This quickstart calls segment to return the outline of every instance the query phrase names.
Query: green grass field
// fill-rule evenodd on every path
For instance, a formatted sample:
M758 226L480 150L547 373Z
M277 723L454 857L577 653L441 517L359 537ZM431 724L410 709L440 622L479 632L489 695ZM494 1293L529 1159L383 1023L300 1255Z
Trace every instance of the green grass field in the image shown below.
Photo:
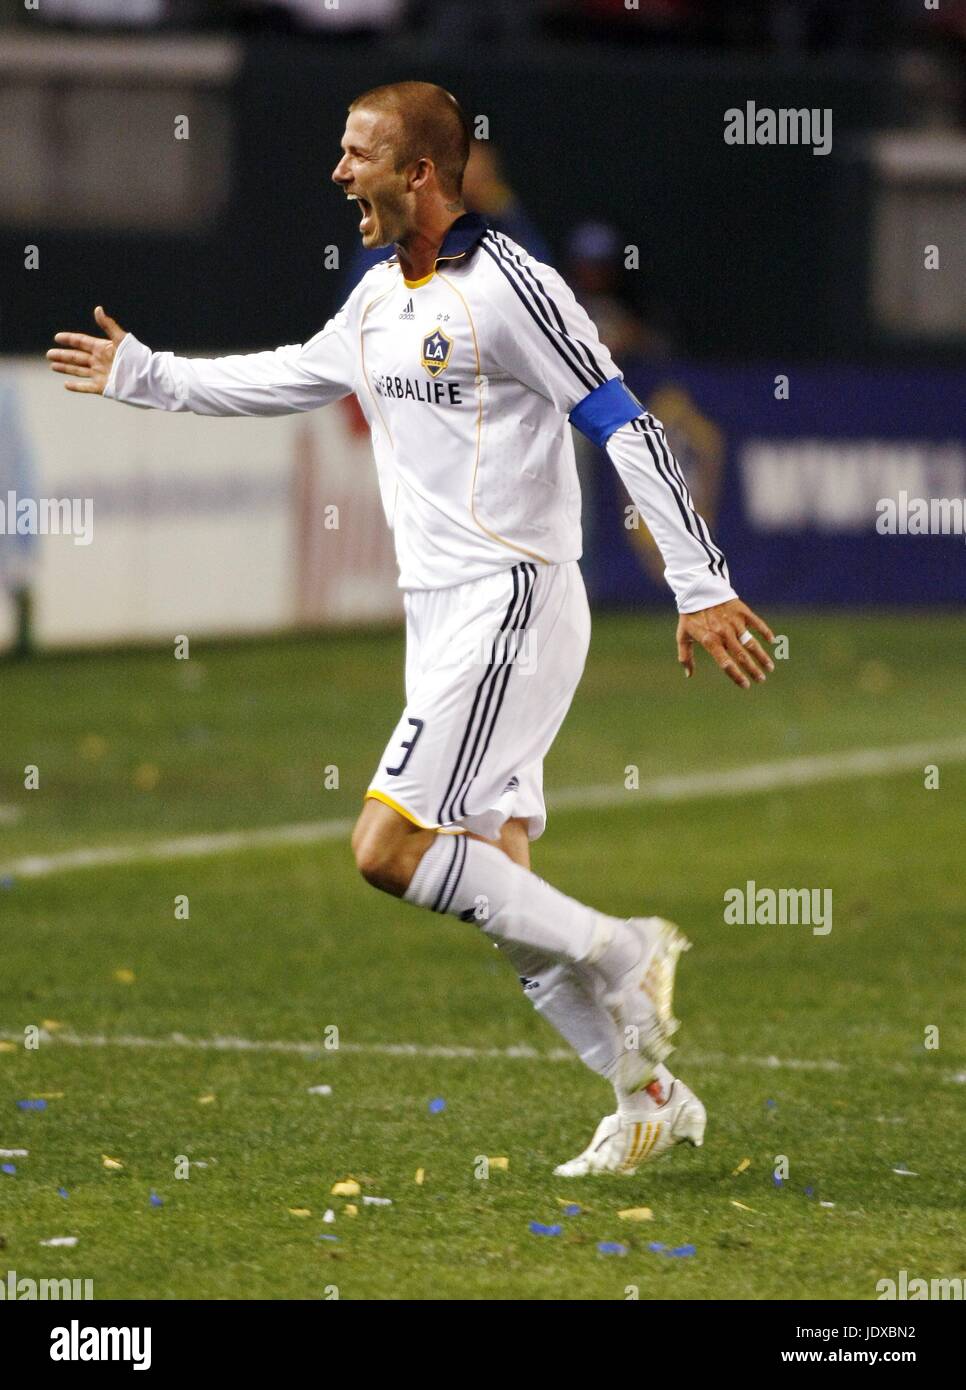
M562 888L620 915L657 911L679 921L695 942L678 975L679 1049L671 1060L710 1110L706 1147L677 1151L633 1177L560 1181L551 1168L580 1150L611 1103L608 1088L576 1062L555 1057L560 1041L531 1010L511 973L477 931L379 896L356 876L345 837L224 853L25 875L21 860L102 846L142 846L186 835L352 817L401 704L402 644L398 634L365 633L202 649L186 664L167 654L96 654L0 666L0 1103L0 1148L28 1148L0 1178L0 1275L92 1278L97 1298L322 1298L335 1287L342 1298L622 1299L630 1285L644 1298L875 1298L878 1279L966 1274L962 1137L964 1082L963 821L966 749L880 775L662 803L620 793L628 763L645 779L962 738L966 675L962 620L940 615L769 615L791 650L765 688L739 693L705 662L687 685L673 661L673 615L598 618L587 675L546 769L551 821L534 866ZM806 926L725 925L722 894L750 878L760 885L831 888L834 929L818 937ZM613 786L613 805L553 808L554 789ZM329 1189L348 1175L392 1206L359 1205L355 1218ZM478 1155L508 1157L509 1169L478 1178ZM220 1037L280 1046L215 1049L198 1045ZM669 1259L649 1243L695 1246L695 1255ZM654 1220L631 1225L617 1211L644 1205ZM778 1155L788 1157L789 1180L779 1189L771 1176ZM561 1223L560 1237L531 1235L529 1222ZM24 1047L24 1029L48 1023L37 1049ZM939 763L939 789L925 789L924 763ZM209 1165L176 1179L178 1156ZM42 1248L55 1236L78 1236L75 1249ZM40 768L39 790L23 789L26 765ZM176 896L188 895L190 919L175 920ZM601 1254L600 1241L623 1242L625 1256ZM339 1050L321 1045L328 1026L339 1028ZM339 789L323 787L329 766L339 767ZM38 1097L47 1109L22 1111L15 1102ZM924 1046L928 1026L939 1028L939 1048Z

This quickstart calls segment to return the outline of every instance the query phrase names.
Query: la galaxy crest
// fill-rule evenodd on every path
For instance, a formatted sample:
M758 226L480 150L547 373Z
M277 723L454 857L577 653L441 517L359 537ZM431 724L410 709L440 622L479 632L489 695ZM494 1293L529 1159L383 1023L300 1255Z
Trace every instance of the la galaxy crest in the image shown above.
M453 340L438 327L425 335L422 341L422 349L421 364L433 378L438 377L449 364Z

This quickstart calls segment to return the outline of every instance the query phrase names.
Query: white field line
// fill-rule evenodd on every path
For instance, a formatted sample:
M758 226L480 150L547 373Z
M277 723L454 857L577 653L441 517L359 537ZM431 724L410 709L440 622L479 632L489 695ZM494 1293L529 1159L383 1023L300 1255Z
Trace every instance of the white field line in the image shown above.
M621 782L564 789L547 795L552 812L596 807L632 807L648 804L734 796L837 781L844 781L921 769L927 762L966 761L966 736L951 739L749 764L722 771L661 777L643 781L637 790L626 790ZM317 843L347 837L354 823L347 818L197 835L138 844L95 847L42 856L28 856L0 866L0 877L38 878L80 869L213 856L282 845Z
M526 1044L492 1047L405 1043L349 1043L340 1041L339 1049L328 1049L322 1039L311 1041L251 1039L231 1036L192 1038L179 1033L158 1037L130 1035L79 1035L62 1029L52 1034L40 1028L39 1039L45 1043L92 1049L112 1047L140 1050L179 1050L216 1052L279 1053L321 1060L335 1051L354 1056L380 1056L425 1060L519 1060L549 1062L575 1062L577 1056L570 1048L553 1048L542 1051ZM919 1074L919 1070L903 1062L883 1063L864 1060L850 1065L831 1059L804 1059L688 1052L688 1066L725 1069L843 1073L871 1068L900 1075ZM941 1080L966 1084L966 1072L942 1072ZM0 1040L23 1043L23 1032L0 1031Z

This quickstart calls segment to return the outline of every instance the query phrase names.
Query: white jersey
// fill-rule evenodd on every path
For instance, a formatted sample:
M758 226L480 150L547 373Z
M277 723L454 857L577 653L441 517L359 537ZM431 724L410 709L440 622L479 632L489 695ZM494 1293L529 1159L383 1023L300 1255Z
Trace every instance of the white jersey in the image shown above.
M606 449L665 557L666 575L682 611L694 611L734 597L724 559L698 514L660 425L630 393L588 316L557 272L472 214L464 214L449 229L430 276L407 282L395 256L371 269L325 328L304 344L214 359L188 359L150 350L129 333L119 345L104 395L132 405L215 415L271 415L308 410L355 393L369 422L383 506L394 537L403 590L439 589L475 580L523 562L555 566L581 555L580 495L569 421Z

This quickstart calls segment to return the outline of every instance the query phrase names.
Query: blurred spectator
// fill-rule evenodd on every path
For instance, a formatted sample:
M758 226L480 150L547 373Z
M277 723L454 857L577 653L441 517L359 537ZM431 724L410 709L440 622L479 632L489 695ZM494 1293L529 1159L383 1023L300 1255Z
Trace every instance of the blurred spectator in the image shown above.
M37 497L33 454L23 426L15 385L11 380L0 377L0 499L3 503L4 524L0 531L0 591L6 592L14 606L16 632L13 649L14 655L26 655L30 649L31 607L31 585L36 553L36 536L16 534L16 500ZM12 512L9 504L12 499L14 503Z
M36 12L36 18L46 22L87 27L136 28L158 25L168 17L169 7L168 0L43 0Z
M340 0L335 7L324 0L234 0L234 6L242 17L252 20L263 19L286 22L289 26L302 31L323 31L330 33L374 34L398 27L404 18L408 0Z
M655 325L646 324L627 294L627 272L624 266L624 250L620 236L613 226L600 222L586 222L578 226L568 238L565 255L566 265L565 275L577 298L596 325L601 339L617 360L634 355L658 359L670 356L672 349L670 341Z

